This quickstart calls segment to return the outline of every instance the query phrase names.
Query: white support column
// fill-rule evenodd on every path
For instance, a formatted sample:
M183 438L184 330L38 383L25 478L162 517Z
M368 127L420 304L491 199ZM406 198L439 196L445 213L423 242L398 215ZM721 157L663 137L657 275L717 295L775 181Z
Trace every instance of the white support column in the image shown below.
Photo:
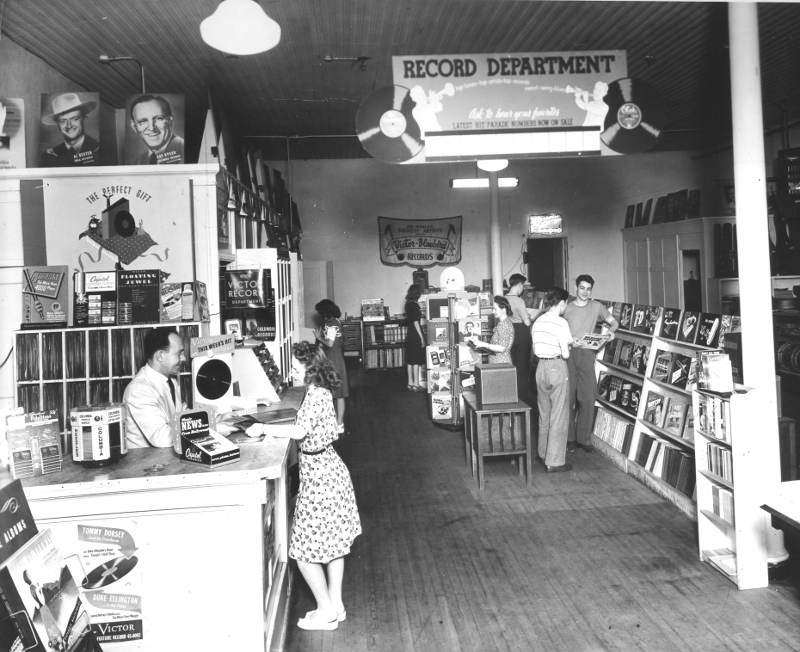
M757 426L759 455L763 455L765 493L774 489L780 481L779 444L773 337L771 273L769 260L761 84L757 5L749 2L728 4L734 168L740 299L743 334L742 339L744 382L758 394L759 415ZM777 532L767 525L767 547L775 553Z
M498 172L493 171L489 172L490 200L490 237L491 259L491 273L492 279L493 295L503 295L503 281L499 218L499 201Z

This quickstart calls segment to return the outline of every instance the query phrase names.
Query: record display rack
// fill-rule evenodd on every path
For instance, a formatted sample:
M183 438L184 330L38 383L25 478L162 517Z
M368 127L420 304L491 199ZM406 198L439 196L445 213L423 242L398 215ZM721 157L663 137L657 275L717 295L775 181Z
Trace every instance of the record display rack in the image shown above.
M380 322L359 320L361 326L362 358L364 369L389 369L405 367L405 342L407 331L405 319L386 319Z
M699 351L718 350L722 345L725 329L733 322L726 316L620 302L604 302L620 323L615 338L597 353L597 397L593 435L598 448L624 470L670 501L691 517L695 517L694 495L696 480L691 391L696 377L696 355Z
M348 318L341 321L341 327L343 350L344 357L353 357L361 359L363 355L361 324L361 319Z
M737 390L728 396L696 388L692 392L695 429L698 547L701 561L707 562L742 589L766 587L768 583L767 519L761 507L765 478L778 478L777 460L759 440L759 423L762 413L754 392L737 385Z
M125 388L144 362L143 341L147 330L160 326L176 326L183 339L188 353L190 338L207 334L208 325L197 322L185 322L178 324L151 324L79 328L16 331L14 352L15 392L18 405L29 411L54 409L58 411L61 431L69 429L69 415L72 408L79 406L121 402ZM179 375L183 400L191 407L193 399L192 390L191 363L188 359L182 364Z

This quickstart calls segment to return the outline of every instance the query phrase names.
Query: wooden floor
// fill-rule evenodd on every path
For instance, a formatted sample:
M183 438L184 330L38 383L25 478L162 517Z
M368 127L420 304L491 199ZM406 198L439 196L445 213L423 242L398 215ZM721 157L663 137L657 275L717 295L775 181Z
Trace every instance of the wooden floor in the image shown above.
M568 456L575 469L570 473L545 474L541 465L535 465L532 483L527 488L507 460L489 460L483 497L464 462L462 433L436 428L427 416L427 396L405 390L405 370L356 372L352 376L348 419L351 431L337 446L352 474L364 530L346 561L344 592L347 619L335 632L305 632L294 626L297 618L313 607L313 598L299 574L295 573L286 649L292 651L448 651L537 650L550 651L627 650L747 650L800 650L800 593L791 579L772 583L769 588L742 591L697 558L695 522L596 453L579 452Z

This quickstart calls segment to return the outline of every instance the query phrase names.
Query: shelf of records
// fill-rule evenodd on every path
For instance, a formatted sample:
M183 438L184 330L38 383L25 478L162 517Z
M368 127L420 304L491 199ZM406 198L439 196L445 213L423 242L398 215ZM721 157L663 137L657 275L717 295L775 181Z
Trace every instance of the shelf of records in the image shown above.
M691 407L691 390L698 380L698 353L719 350L729 338L740 330L739 319L731 316L620 302L604 302L621 324L614 339L604 346L597 354L597 409L593 434L622 457L627 471L632 463L657 482L676 490L683 496L675 499L686 509L686 499L691 499L695 485L693 413Z
M362 332L360 337L363 344L363 366L367 369L384 369L397 368L405 366L405 341L408 329L403 318L391 318L380 322L360 320Z
M759 411L753 392L740 386L735 392L723 394L696 388L692 391L695 428L695 459L697 470L697 492L698 545L701 560L706 561L743 589L767 586L768 567L764 542L766 522L758 498L765 477L771 477L766 448L755 444Z
M773 315L776 356L776 370L779 374L800 378L800 311L794 311L790 313L774 313Z
M14 352L15 388L17 403L27 412L56 410L61 433L67 430L70 411L76 407L121 402L125 388L144 362L143 344L146 332L156 324L145 325L16 331ZM191 338L207 334L207 324L196 322L176 325L188 351ZM192 379L190 361L184 361L179 374L182 394L191 408L192 402Z

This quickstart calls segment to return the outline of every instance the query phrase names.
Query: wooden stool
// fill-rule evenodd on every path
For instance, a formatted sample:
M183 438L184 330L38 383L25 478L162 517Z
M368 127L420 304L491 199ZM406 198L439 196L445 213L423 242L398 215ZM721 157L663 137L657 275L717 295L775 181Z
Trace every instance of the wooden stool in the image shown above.
M510 403L503 403L480 405L474 392L466 391L462 394L465 404L464 427L465 453L466 463L470 465L473 477L477 474L479 492L483 492L484 478L484 457L513 456L524 459L517 459L519 475L525 473L526 485L530 483L533 455L530 432L530 420L531 406L521 401Z

